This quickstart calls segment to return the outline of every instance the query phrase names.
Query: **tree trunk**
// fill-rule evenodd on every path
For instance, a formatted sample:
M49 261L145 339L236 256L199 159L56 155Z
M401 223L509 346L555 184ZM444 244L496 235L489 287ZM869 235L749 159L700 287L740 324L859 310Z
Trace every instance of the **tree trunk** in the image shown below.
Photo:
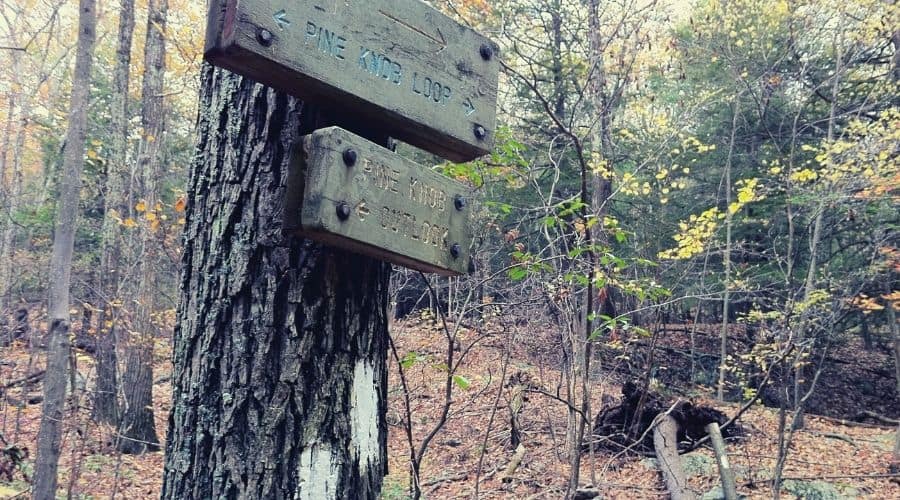
M128 346L123 380L124 400L117 442L117 449L124 454L139 454L160 450L159 441L155 428L152 394L153 378L152 366L153 336L148 334L132 340Z
M740 110L740 104L741 94L738 94L734 104L732 125L728 153L725 166L726 218L726 245L724 251L724 284L723 291L722 324L720 335L720 353L717 389L717 400L724 401L724 393L727 367L729 310L730 302L730 286L732 267L732 261L731 257L732 247L733 215L731 210L732 196L732 166L734 154L735 140Z
M900 30L896 30L892 32L891 41L894 47L894 53L892 57L892 75L894 82L900 81Z
M134 322L137 334L131 336L126 344L127 360L123 377L124 403L119 430L118 450L132 454L159 450L159 441L155 429L152 394L153 378L153 350L156 327L151 319L156 303L156 271L159 267L159 251L156 235L158 229L157 190L157 179L161 176L162 148L164 141L165 112L163 100L165 60L165 43L164 34L167 18L167 0L153 0L149 3L144 60L145 69L142 87L142 132L138 148L138 168L141 174L144 210L136 215L143 219L139 226L141 230L136 236L140 241L139 283L136 292L137 309Z
M44 397L41 422L37 440L37 453L34 474L33 498L37 500L47 500L55 498L65 395L66 372L69 344L68 334L69 318L69 294L76 219L78 209L82 170L93 51L95 39L96 17L94 0L80 0L78 40L62 172L60 180L60 198L58 205L50 272L50 329L47 374L44 383Z
M2 154L3 165L0 169L0 184L6 176L9 180L9 188L3 192L5 200L1 215L4 220L2 236L0 236L0 312L6 311L11 305L12 277L12 260L14 253L16 231L17 227L14 220L18 209L22 186L22 179L21 158L25 140L30 112L29 106L19 106L20 124L16 137L12 158L11 167L8 158L8 154L15 103L16 92L10 92L7 123ZM13 73L12 77L14 85L20 89L21 55L17 50L12 54L13 62Z
M687 481L678 452L677 438L678 422L670 415L664 415L654 430L654 445L657 459L665 480L666 485L672 500L692 500L695 496L687 486Z
M128 210L124 191L127 160L128 128L128 93L130 77L131 51L135 23L134 16L134 0L121 0L120 7L116 66L114 71L111 110L112 138L104 194L104 220L102 234L100 288L102 295L102 305L97 336L96 359L97 382L95 386L93 416L95 421L114 424L118 422L118 404L117 400L118 380L116 341L121 309L116 302L120 299L121 283L120 269L123 239L122 231L114 213L125 214Z
M15 198L13 194L15 190L15 172L11 168L7 171L9 164L8 160L11 141L12 130L16 104L15 92L10 91L6 106L6 117L2 143L0 143L0 200L0 225L3 229L0 235L0 314L6 314L11 302L9 296L11 276L12 240L14 235L11 231L15 226L12 222L13 212L15 205ZM14 61L13 67L18 66Z
M864 348L866 351L870 351L874 350L873 338L870 331L868 322L866 314L860 314L860 329L864 344Z
M887 319L893 343L894 357L895 373L896 391L898 396L900 396L900 325L898 325L896 312L894 309L894 305L891 301L887 301L886 310ZM890 293L890 288L889 286L886 293Z
M900 474L900 426L899 424L895 433L895 440L892 457L892 462L889 468L889 473L894 474ZM897 478L894 478L896 483Z
M227 498L377 499L387 466L386 447L387 321L389 265L282 234L283 205L289 164L303 161L297 149L300 134L312 131L312 113L296 100L224 71L204 66L199 117L199 144L191 172L180 302L174 352L174 406L170 418L162 498Z

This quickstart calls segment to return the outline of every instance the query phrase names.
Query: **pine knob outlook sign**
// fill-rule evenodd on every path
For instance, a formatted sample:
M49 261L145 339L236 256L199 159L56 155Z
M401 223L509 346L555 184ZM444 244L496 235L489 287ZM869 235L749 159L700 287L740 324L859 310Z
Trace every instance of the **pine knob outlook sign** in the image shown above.
M454 161L467 161L490 152L494 138L499 65L495 43L417 0L212 0L209 14L205 55L210 62L277 89L381 125L398 139Z

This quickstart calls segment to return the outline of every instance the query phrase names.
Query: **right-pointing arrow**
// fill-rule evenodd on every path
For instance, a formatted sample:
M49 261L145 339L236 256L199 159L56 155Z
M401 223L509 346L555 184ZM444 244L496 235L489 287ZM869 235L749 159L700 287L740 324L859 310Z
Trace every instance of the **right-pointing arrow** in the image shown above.
M466 110L466 116L469 116L473 114L476 110L476 109L470 98L467 98L463 103L463 105Z
M366 200L361 200L359 204L356 206L356 210L357 214L361 221L365 220L365 219L371 212L369 208L367 207Z

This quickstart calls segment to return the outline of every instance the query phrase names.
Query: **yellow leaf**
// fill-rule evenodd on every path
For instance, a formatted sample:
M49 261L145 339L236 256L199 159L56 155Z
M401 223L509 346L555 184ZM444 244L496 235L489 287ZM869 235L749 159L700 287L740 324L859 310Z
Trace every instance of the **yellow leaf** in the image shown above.
M137 225L133 218L129 217L122 222L123 225L128 228L132 228L136 226Z
M9 487L4 485L0 485L0 498L12 498L19 497L23 493L13 489Z
M141 200L135 205L135 209L137 212L142 213L146 211L146 205L145 201Z
M178 212L183 212L186 208L186 202L184 197L179 197L174 206L175 211Z

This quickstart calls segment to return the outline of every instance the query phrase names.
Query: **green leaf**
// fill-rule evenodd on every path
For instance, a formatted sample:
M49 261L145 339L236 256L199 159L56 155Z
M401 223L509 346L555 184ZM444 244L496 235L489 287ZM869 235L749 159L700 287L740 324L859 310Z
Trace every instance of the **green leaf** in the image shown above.
M528 274L526 269L522 267L514 267L509 270L508 274L510 279L515 281L519 281L525 278Z
M400 363L400 366L404 369L408 369L414 365L418 359L418 356L416 352L408 352L403 358Z
M453 381L460 389L465 390L469 388L471 384L469 380L464 377L460 375L454 375L452 378Z

